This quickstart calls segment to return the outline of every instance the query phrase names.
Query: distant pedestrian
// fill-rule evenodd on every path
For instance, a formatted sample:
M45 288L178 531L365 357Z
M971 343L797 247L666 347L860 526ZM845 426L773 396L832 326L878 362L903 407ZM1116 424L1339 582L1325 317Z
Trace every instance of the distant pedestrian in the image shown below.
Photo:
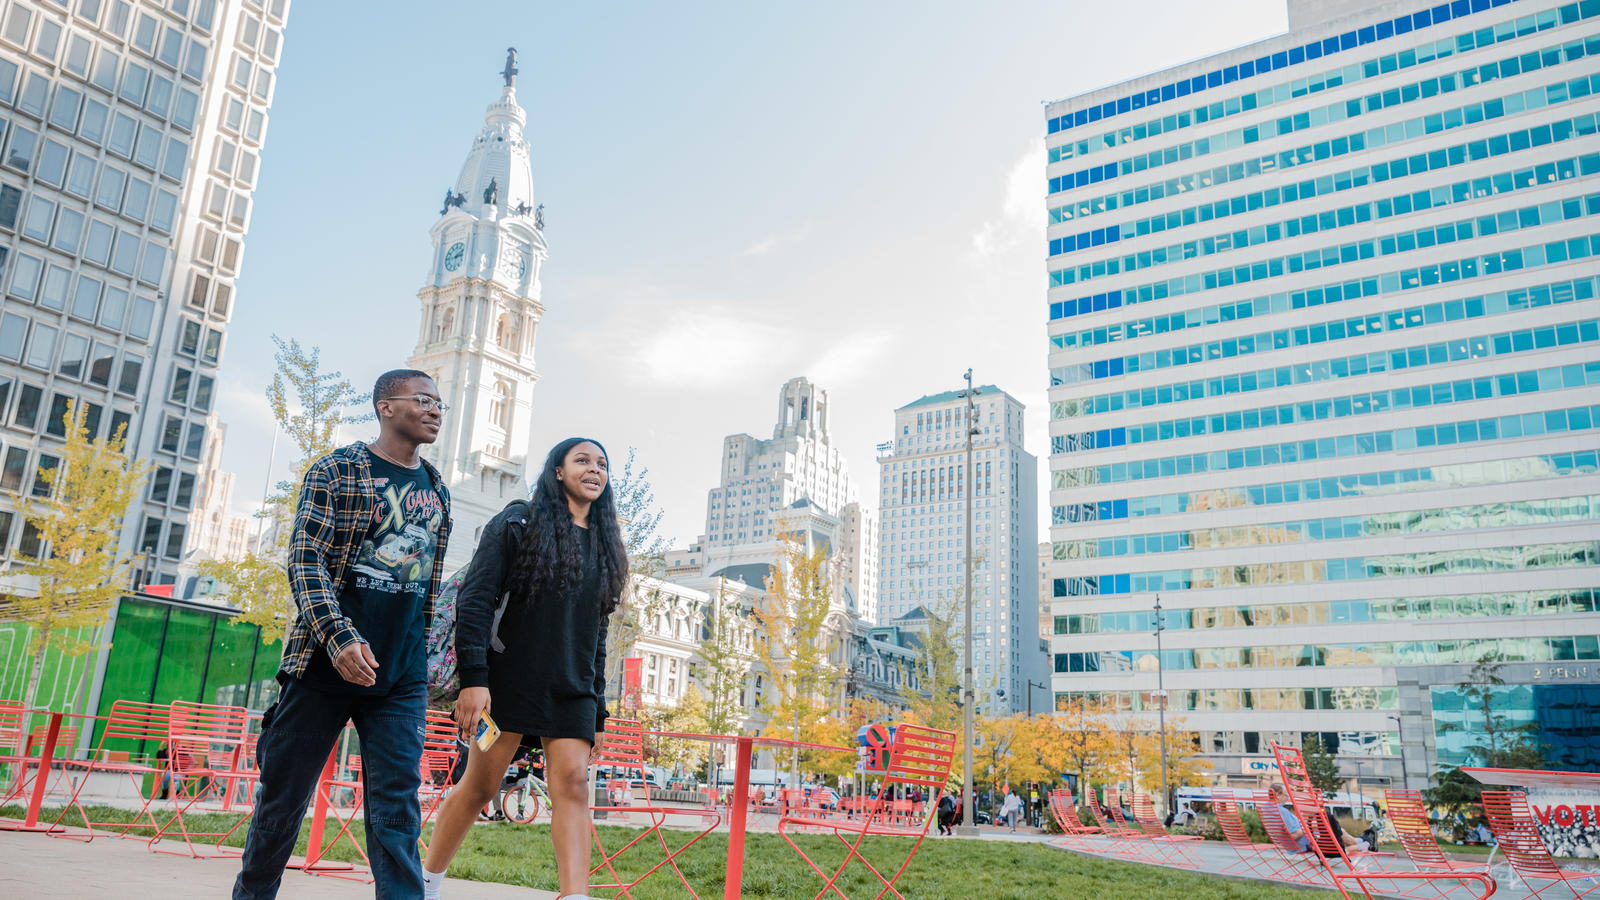
M1002 818L1005 822L1010 832L1015 833L1018 819L1023 807L1020 796L1007 787L1005 792L1000 811Z
M938 802L937 812L938 832L941 836L951 834L957 805L950 793L945 793Z

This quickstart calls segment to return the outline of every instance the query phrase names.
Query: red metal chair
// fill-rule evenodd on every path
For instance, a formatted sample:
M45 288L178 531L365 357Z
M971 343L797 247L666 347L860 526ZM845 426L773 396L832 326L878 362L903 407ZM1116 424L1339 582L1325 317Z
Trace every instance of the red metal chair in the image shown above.
M600 859L588 873L591 880L604 869L613 880L609 883L591 883L590 888L618 890L618 896L632 897L631 890L646 878L665 866L672 869L691 897L699 897L678 867L676 858L716 828L723 819L719 812L698 807L667 807L654 805L649 796L649 778L643 765L643 724L635 720L608 718L596 765L609 766L613 778L631 786L631 779L614 777L619 773L637 772L644 802L637 804L615 804L593 807L590 813L641 815L649 818L649 823L642 832L613 852L608 852L591 814L591 830ZM615 867L615 860L653 835L664 858L632 880L625 880ZM671 816L694 817L710 823L678 848L671 848L665 839L663 827Z
M1497 883L1487 873L1459 871L1446 872L1385 869L1372 864L1358 868L1352 861L1352 856L1364 857L1363 864L1376 857L1393 855L1376 853L1348 854L1330 824L1320 791L1312 785L1299 750L1274 744L1273 750L1294 810L1301 821L1311 850L1322 863L1328 876L1344 898L1351 900L1344 883L1353 881L1368 900L1374 897L1369 882L1391 882L1397 887L1419 881L1418 887L1434 882L1455 881L1470 890L1474 884L1483 891L1474 895L1477 900L1485 900L1497 890Z
M231 828L218 832L190 832L185 815L199 807L204 811L209 804L216 803L215 811L223 811L222 799L230 780L251 776L241 765L250 713L243 707L176 701L171 704L169 727L169 766L173 778L171 790L173 814L149 840L149 847L156 852L179 854L157 846L176 827L184 842L187 854L195 858L215 857L218 853L203 854L194 847L193 837L207 837L224 840L238 829L249 816L249 811L243 812Z
M1110 839L1103 833L1101 828L1082 824L1071 790L1063 788L1051 791L1049 798L1049 807L1051 813L1064 835L1052 842L1065 847L1092 852L1104 852L1108 849L1105 845ZM1098 842L1103 845L1098 848L1093 848L1091 842Z
M854 860L875 876L884 887L874 895L877 899L887 895L905 900L894 884L909 865L925 839L931 818L922 820L920 826L898 827L891 823L892 807L886 797L914 787L928 791L930 805L936 808L940 793L944 790L955 756L956 736L953 732L904 723L896 726L880 792L871 802L863 819L858 822L841 822L836 819L799 815L780 818L778 833L825 883L812 900L817 900L832 891L843 900L850 900L838 886L838 881ZM845 858L830 875L797 845L790 835L790 830L819 829L832 832L847 849ZM888 877L861 853L862 843L869 834L915 838L906 857Z
M1182 868L1200 868L1201 861L1184 848L1184 844L1203 839L1198 835L1172 835L1156 812L1151 799L1147 794L1137 793L1132 798L1131 809L1135 822L1148 836L1153 850L1164 858L1160 861Z
M466 752L458 740L459 730L452 713L428 709L426 716L423 752L419 764L420 777L419 800L421 811L421 825L424 829L453 784L453 776L460 752ZM423 853L427 852L427 845L419 834L418 843Z
M1500 848L1514 872L1523 879L1534 898L1557 884L1567 886L1577 900L1600 889L1600 882L1580 891L1576 882L1582 878L1594 879L1598 877L1591 871L1564 869L1556 863L1538 830L1537 823L1529 806L1526 794L1522 791L1484 790L1481 795L1484 811ZM1550 882L1543 887L1535 890L1532 883L1536 880Z
M29 791L38 778L44 777L47 792L69 797L73 792L67 777L67 765L79 731L75 725L61 725L52 758L40 771L38 758L46 742L48 726L41 725L24 734L20 720L15 727L0 726L0 763L12 762L18 764L18 773L10 788L0 800L0 806L10 805ZM21 718L26 719L27 711L22 709Z
M1129 823L1123 811L1121 798L1116 786L1107 786L1104 790L1104 808L1119 829L1119 833L1124 837L1129 858L1151 863L1160 862L1153 840L1154 835Z
M1389 819L1406 855L1418 870L1451 872L1456 871L1489 873L1486 866L1469 864L1450 859L1444 855L1432 830L1421 792L1417 790L1387 789L1385 795Z
M51 832L51 836L73 840L92 841L98 827L119 837L148 840L148 835L129 835L131 829L147 827L154 833L159 827L149 809L159 795L162 781L167 769L166 764L150 755L107 749L107 742L136 742L141 752L150 744L164 744L169 740L170 706L123 699L113 701L99 741L89 759L67 761L68 768L82 768L82 773L67 805L63 807L52 824L58 826L69 811L76 811L88 834L81 835L64 832ZM91 821L78 797L95 772L124 774L142 801L140 811L130 821ZM151 777L151 784L147 794L144 784L145 777Z

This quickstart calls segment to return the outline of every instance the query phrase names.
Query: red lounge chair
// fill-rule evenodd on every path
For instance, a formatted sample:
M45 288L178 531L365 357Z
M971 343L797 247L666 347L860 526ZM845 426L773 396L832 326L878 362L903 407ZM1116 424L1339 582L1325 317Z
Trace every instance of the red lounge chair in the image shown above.
M1184 844L1203 839L1198 835L1174 835L1169 832L1157 813L1148 794L1136 793L1133 798L1131 809L1136 824L1148 835L1153 850L1162 857L1161 861L1181 868L1200 868L1201 861L1184 848Z
M1243 820L1239 804L1241 799L1256 807L1262 802L1254 791L1239 792L1227 789L1213 789L1211 793L1212 807L1227 843L1239 857L1239 862L1226 867L1218 874L1235 874L1261 878L1276 878L1285 866L1284 857L1277 845L1271 842L1257 843L1253 841Z
M932 807L936 809L940 793L944 790L955 755L955 733L911 724L903 723L895 727L884 779L878 795L870 803L863 819L858 822L843 822L831 817L821 818L804 815L784 816L779 820L778 833L825 883L812 900L818 900L831 892L843 900L849 900L837 883L854 861L876 876L883 888L874 894L875 900L886 895L905 900L894 885L918 851L926 835L932 817L924 818L919 825L897 826L893 824L893 801L885 799L916 786L927 792ZM822 830L832 832L847 849L845 858L831 874L822 868L794 842L790 835L793 830ZM905 858L889 876L884 874L886 866L874 866L861 851L863 842L869 834L915 838Z
M1257 809L1264 828L1279 853L1280 867L1274 874L1274 878L1300 884L1323 886L1333 886L1320 859L1310 852L1309 848L1301 851L1298 840L1291 835L1283 817L1281 806L1270 801L1270 795L1259 791Z
M1557 884L1565 885L1577 900L1600 889L1600 881L1582 890L1578 889L1580 879L1595 880L1600 877L1591 871L1563 869L1554 860L1542 838L1524 792L1516 791L1484 790L1481 795L1483 807L1499 846L1514 872L1525 881L1534 898ZM1534 880L1551 882L1535 890L1532 884Z
M1485 865L1474 865L1450 859L1444 855L1431 828L1426 808L1419 790L1387 789L1385 795L1389 818L1404 851L1415 867L1422 871L1459 871L1488 873Z
M95 836L97 827L106 832L115 832L118 837L148 840L148 835L129 835L129 831L136 827L148 827L153 832L160 829L149 809L159 795L166 765L149 755L151 745L163 745L169 740L170 706L120 699L113 702L98 744L88 760L67 761L67 766L82 769L82 774L68 804L61 810L53 824L60 824L69 811L75 811L89 834L51 833L52 837L89 841ZM94 772L121 773L128 778L142 804L137 814L127 822L91 822L78 797ZM138 741L138 752L116 751L107 748L107 742ZM147 776L152 777L148 794L143 783Z
M1106 852L1110 839L1105 836L1099 827L1082 825L1071 790L1062 788L1051 791L1049 798L1051 814L1063 832L1063 837L1052 842L1065 847L1090 852ZM1101 844L1096 848L1095 843Z
M1471 890L1475 889L1474 900L1485 900L1497 890L1496 881L1486 873L1461 871L1450 872L1401 870L1378 867L1379 858L1393 855L1376 853L1348 853L1331 826L1319 791L1312 785L1299 750L1274 744L1273 750L1293 807L1303 826L1312 851L1321 862L1334 886L1346 900L1351 900L1345 884L1353 881L1367 900L1372 900L1371 882L1390 882L1397 890L1415 891L1408 884L1416 882L1419 888L1425 884L1454 881ZM1359 869L1352 861L1353 856L1364 863Z

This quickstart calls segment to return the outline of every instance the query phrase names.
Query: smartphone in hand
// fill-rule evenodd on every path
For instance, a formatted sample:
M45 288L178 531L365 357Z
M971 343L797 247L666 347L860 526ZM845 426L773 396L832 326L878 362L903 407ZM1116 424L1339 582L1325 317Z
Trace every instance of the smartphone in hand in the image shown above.
M479 750L486 752L495 742L502 732L487 712L481 712L479 718L477 728L474 736L474 740Z

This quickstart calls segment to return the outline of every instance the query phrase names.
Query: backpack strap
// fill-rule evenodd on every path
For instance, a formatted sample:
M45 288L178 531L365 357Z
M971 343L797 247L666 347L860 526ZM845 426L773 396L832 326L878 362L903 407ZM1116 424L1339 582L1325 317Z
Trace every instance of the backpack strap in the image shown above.
M504 652L505 647L498 634L500 623L508 607L512 591L507 585L531 516L531 506L527 500L513 500L501 514L506 516L501 589L501 596L491 622L490 647L496 652Z

